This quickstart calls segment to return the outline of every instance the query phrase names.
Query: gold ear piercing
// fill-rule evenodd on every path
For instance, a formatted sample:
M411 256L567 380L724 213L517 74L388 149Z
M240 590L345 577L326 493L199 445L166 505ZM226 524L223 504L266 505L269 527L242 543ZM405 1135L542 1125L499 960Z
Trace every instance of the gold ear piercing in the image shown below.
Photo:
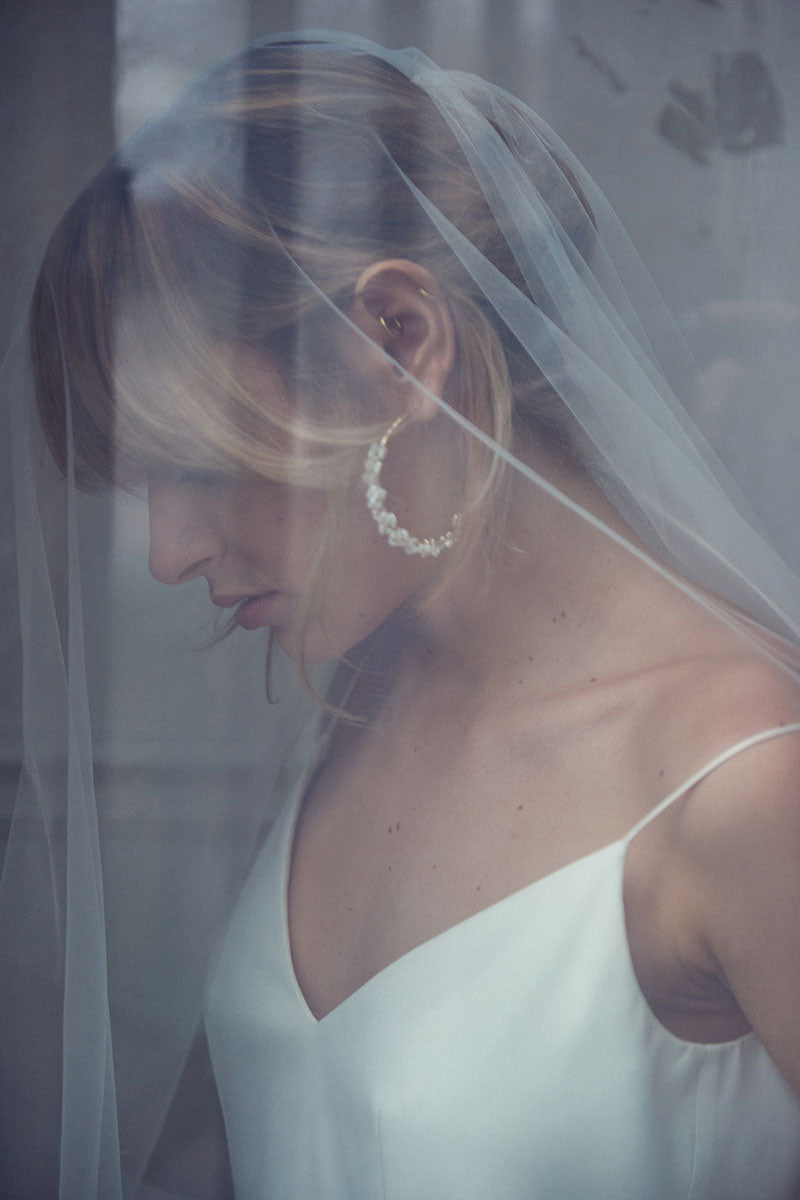
M396 338L401 334L403 327L402 322L398 316L391 316L387 317L382 314L379 318L379 322L389 338Z
M389 338L397 338L402 332L403 328L403 324L400 318L395 315L386 316L381 314L378 319L381 326ZM423 287L419 286L416 290L420 296L426 299L433 300L433 295Z

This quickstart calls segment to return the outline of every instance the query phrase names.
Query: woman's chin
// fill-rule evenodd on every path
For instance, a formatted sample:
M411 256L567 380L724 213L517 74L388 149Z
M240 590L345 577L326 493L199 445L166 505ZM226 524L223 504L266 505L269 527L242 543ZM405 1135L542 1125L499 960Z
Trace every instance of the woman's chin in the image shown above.
M297 665L305 667L322 666L336 662L350 647L340 647L320 633L308 634L301 651L298 647L291 628L276 628L273 632L275 642L281 651Z

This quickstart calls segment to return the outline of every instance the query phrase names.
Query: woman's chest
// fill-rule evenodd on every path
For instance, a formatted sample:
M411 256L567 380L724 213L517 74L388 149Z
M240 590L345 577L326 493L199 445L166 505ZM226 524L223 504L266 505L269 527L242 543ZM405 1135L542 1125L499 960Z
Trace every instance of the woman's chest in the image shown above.
M325 1013L384 967L422 943L570 863L622 837L647 809L651 797L628 761L626 777L620 770L622 739L544 739L500 746L472 745L455 735L392 745L376 741L359 753L332 757L328 768L319 773L302 807L291 848L288 908L292 958L303 991L315 1013Z

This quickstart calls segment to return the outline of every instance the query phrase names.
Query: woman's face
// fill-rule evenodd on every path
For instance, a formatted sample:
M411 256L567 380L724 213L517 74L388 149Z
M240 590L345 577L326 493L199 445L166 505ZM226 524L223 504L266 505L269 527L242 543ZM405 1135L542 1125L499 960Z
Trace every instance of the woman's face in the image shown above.
M282 651L297 658L298 612L326 526L325 517L332 495L326 490L252 477L237 478L165 464L148 472L150 527L150 571L158 581L173 585L201 576L207 580L212 603L235 610L235 619L243 629L273 628ZM367 508L360 479L352 484L322 582L321 599L308 624L302 654L306 663L323 662L339 656L368 635L402 605L419 593L437 570L436 560L413 558L384 541ZM410 474L417 474L413 447L403 446L403 434L392 440L386 474L389 499L412 528L427 532L438 517L421 511ZM258 369L258 385L266 401L285 394L276 372L263 362ZM411 504L402 502L404 492L411 495Z

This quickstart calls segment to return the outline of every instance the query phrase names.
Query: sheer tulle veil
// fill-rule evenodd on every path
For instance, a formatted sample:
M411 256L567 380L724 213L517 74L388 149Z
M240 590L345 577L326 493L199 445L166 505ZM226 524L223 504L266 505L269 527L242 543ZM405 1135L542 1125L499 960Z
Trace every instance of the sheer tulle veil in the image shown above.
M154 358L173 347L200 390L227 389L228 407L211 466L229 470L253 439L258 420L223 368L215 379L189 358L199 329L256 343L263 335L315 398L304 418L324 443L326 463L360 462L381 423L368 415L328 418L321 405L336 389L326 348L342 327L368 343L348 314L356 264L368 263L367 241L354 247L342 212L357 204L369 217L373 252L425 261L461 313L485 323L507 363L515 409L504 417L461 404L458 393L435 396L443 446L485 481L470 497L460 536L468 553L512 475L529 489L532 522L546 495L664 577L789 673L796 672L800 624L798 446L794 418L759 394L755 437L750 392L722 413L703 406L702 377L608 204L556 134L514 97L473 76L440 69L416 50L388 51L354 36L303 32L260 41L204 78L122 149L112 169L131 240L140 211L155 217L162 243L120 250L144 280L138 295L110 291L103 302L119 310L114 360L77 368L71 348L109 278L96 263L71 277L69 311L62 309L67 238L80 238L79 221L70 224L39 285L36 312L50 312L48 330L33 337L39 375L58 381L64 401L60 430L45 437L38 416L27 328L21 327L1 378L13 446L14 515L23 657L24 764L0 885L1 1195L72 1198L223 1194L224 1158L214 1091L200 1036L205 985L223 927L283 789L307 761L318 728L327 667L301 684L291 663L273 653L270 701L264 691L265 640L239 630L216 642L204 589L170 593L146 577L147 539L141 497L84 485L127 481L129 463L169 415L164 404L149 425L145 400ZM513 430L520 420L569 449L624 519L612 527L512 453ZM276 138L283 112L266 107L250 124L262 75L278 69L299 108L310 88L303 123ZM247 230L239 230L237 262L222 264L241 213L261 213L272 275L266 281L252 272ZM432 138L458 161L452 178L469 177L482 214L475 222L424 154ZM292 212L259 192L260 137L285 158L274 174L291 178ZM388 80L409 112L417 104L420 126L404 140L390 137L377 97ZM84 400L93 373L113 373L121 410L105 428ZM332 115L320 115L318 91L335 68L353 84ZM251 328L252 297L259 290L285 295L284 311L273 303L267 331ZM180 241L187 212L208 229L206 262ZM189 467L204 435L191 408L177 458ZM149 307L164 253L174 251L168 305ZM359 137L341 135L349 111ZM780 448L765 469L763 446Z

